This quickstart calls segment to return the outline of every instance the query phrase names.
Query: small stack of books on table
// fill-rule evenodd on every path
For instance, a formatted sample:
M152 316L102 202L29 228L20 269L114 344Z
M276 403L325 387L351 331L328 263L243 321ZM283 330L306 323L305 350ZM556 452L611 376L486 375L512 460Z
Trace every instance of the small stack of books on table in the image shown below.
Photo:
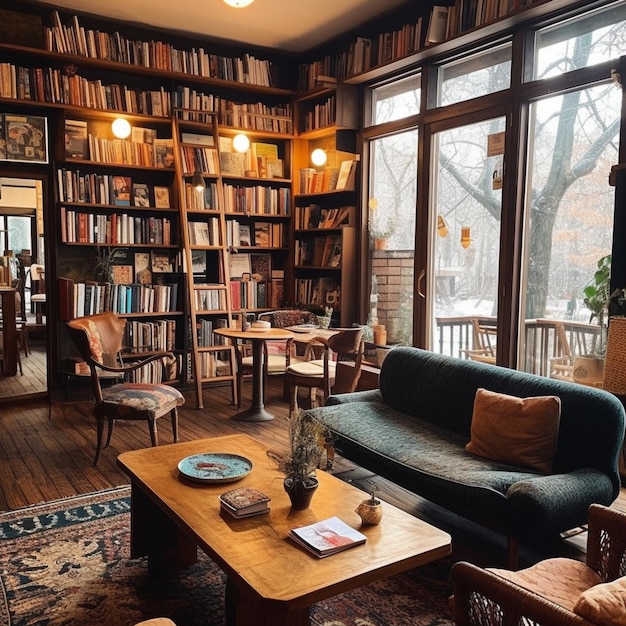
M240 487L219 495L221 509L228 513L235 518L242 518L269 513L270 510L269 505L270 498L261 492L251 487Z

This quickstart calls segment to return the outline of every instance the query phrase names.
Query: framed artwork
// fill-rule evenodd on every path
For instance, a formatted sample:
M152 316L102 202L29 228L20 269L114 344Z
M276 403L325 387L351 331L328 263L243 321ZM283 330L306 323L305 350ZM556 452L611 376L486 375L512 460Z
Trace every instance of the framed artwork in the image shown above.
M38 116L9 114L0 114L0 159L10 161L22 161L34 163L48 163L48 147L47 118Z

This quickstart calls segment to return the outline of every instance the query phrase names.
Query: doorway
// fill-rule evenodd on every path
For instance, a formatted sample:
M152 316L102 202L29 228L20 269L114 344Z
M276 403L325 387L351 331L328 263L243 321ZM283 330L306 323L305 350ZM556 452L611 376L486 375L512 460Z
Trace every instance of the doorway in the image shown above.
M47 293L45 282L45 250L43 194L43 180L1 176L0 181L0 253L8 270L8 281L16 290L16 321L18 340L18 362L17 373L13 376L0 376L0 400L47 393L48 320L46 307Z

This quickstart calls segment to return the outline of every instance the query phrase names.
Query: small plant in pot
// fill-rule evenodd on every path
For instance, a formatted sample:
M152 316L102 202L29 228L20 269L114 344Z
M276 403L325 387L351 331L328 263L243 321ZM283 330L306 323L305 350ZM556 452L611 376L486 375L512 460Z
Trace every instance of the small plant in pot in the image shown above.
M375 496L379 488L375 483L368 481L370 485L370 498L362 501L355 511L361 518L363 525L376 525L382 520L382 501Z
M309 415L304 410L290 422L290 450L288 454L279 454L271 451L267 454L277 462L279 469L285 474L284 487L291 500L293 509L307 509L314 492L318 485L318 481L315 474L320 462L324 449L326 429Z

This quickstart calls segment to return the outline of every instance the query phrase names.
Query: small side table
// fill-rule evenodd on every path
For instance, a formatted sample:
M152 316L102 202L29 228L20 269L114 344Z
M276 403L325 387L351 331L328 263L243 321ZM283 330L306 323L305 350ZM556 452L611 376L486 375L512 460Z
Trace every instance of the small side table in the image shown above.
M274 420L274 415L265 409L264 402L265 383L264 385L264 356L263 343L269 340L284 340L294 337L294 333L286 329L272 328L260 330L249 330L245 331L227 328L214 329L215 334L234 340L250 341L252 345L253 367L252 386L252 403L250 408L234 415L232 419L251 422L260 422Z

